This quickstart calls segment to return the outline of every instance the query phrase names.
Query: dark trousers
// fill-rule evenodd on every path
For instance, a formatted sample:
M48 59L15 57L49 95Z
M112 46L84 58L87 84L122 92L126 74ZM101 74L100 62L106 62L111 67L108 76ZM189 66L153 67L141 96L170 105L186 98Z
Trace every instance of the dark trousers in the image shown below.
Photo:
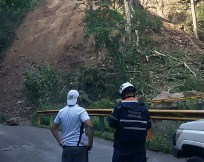
M145 149L140 151L134 151L134 148L128 148L114 147L114 151L112 159L112 162L145 162L147 161L146 156L146 151Z
M62 162L88 162L88 149L87 151L86 147L63 147L62 160Z

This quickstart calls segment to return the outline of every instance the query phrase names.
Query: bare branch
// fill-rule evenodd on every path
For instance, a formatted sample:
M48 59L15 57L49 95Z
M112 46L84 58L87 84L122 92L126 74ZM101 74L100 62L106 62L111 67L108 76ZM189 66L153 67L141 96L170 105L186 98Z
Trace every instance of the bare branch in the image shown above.
M183 63L186 68L195 76L197 76L194 71L192 71L188 65L184 62L185 63Z

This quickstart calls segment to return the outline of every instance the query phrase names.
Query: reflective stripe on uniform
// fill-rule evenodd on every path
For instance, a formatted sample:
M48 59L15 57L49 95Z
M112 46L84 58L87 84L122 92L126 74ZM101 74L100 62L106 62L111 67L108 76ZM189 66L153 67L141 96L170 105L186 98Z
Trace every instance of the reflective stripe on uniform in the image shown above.
M124 100L121 102L137 102L138 104L138 101L136 100Z
M146 128L133 127L124 127L124 129L137 130L146 130Z
M146 121L136 120L131 120L121 119L120 122L135 122L148 124L147 123Z
M118 121L119 120L115 117L111 115L110 117L113 119Z

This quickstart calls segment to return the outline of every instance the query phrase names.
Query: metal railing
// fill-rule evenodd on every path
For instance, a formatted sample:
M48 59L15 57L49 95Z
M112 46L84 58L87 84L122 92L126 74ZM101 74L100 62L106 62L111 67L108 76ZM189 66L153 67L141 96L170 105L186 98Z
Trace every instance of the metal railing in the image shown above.
M203 118L204 120L204 110L153 110L151 109L149 110L150 114L152 120L172 120L187 121L191 121L201 119ZM91 116L105 117L109 117L112 111L112 109L87 109L88 114ZM37 111L37 124L39 124L40 126L41 121L40 117L43 116L53 116L57 114L58 112L58 110L47 110L43 111Z

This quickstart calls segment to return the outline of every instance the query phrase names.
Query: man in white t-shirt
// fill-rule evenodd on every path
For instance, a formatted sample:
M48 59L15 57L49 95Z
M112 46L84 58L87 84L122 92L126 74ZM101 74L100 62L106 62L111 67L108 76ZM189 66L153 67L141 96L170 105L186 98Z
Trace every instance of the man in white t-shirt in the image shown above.
M59 110L58 114L57 115L51 128L52 133L58 142L59 144L63 149L62 158L62 162L88 162L88 151L90 151L92 147L93 143L93 126L89 116L86 110L78 105L77 102L78 102L79 92L76 90L71 90L68 92L67 99L67 106ZM58 129L61 124L62 132L62 138L60 138L58 131ZM88 136L88 140L85 133L84 128L86 128L86 132Z

